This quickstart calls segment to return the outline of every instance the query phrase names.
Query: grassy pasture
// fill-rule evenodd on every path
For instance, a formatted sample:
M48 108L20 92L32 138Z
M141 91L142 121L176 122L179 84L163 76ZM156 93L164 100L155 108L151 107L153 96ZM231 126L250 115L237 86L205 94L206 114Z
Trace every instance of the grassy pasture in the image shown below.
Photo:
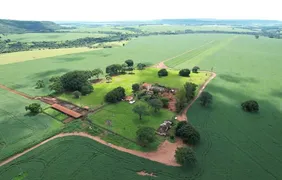
M0 67L0 82L8 87L13 88L31 95L38 96L50 93L48 89L48 80L53 76L60 75L71 70L91 70L97 68L101 68L104 70L107 65L115 63L121 63L128 59L133 59L135 63L142 62L147 62L154 64L182 53L188 50L193 49L213 40L219 40L229 38L231 35L209 34L193 34L189 35L161 36L140 37L131 41L125 46L120 48L104 49L96 51L92 51L61 56L52 57L31 61L2 65ZM36 89L34 88L36 81L42 79L47 84L46 88L40 89ZM17 76L14 76L16 72Z
M185 82L193 82L200 85L209 77L209 74L203 73L191 73L191 77L187 78L188 77L182 77L178 75L178 71L169 70L169 76L161 78L157 76L158 69L153 68L149 68L141 71L135 70L135 74L130 74L117 76L113 78L111 83L107 83L104 81L100 83L94 84L94 92L86 96L82 96L81 98L77 99L73 98L73 94L62 94L59 98L70 101L81 106L85 106L94 107L103 104L104 100L104 96L110 91L115 88L120 86L125 88L127 96L132 94L132 84L137 83L141 83L145 82L150 83L156 83L173 88L182 88Z
M9 34L3 37L5 39L9 39L13 41L27 42L40 41L60 41L73 40L81 38L90 37L102 37L109 36L105 34L93 33L25 33L23 34Z
M89 51L93 51L94 50L89 48L83 47L85 48L71 48L51 49L37 50L18 52L8 53L4 54L0 54L0 65L15 63L27 61L32 60L37 60L39 59L51 57L64 55L71 54L80 53Z
M39 114L35 116L28 116L25 111L24 107L34 101L28 100L22 97L1 89L0 90L0 97L1 101L0 106L0 160L1 160L18 152L21 151L30 146L37 143L59 131L63 124L49 116L43 114Z
M141 158L122 152L116 150L83 137L64 137L47 143L12 162L0 168L0 174L1 180L9 180L18 176L22 172L26 174L25 179L40 179L44 180L51 179L55 180L84 179L106 179L111 180L122 179L127 180L131 179L142 180L146 179L146 180L158 178L168 180L182 180L196 178L200 172L198 168L191 170L184 169L177 167L170 167ZM138 175L137 172L141 171L144 170L149 173L153 173L158 177L142 176Z
M95 123L101 126L111 130L117 133L130 139L135 140L136 138L136 132L139 128L140 127L147 126L152 127L155 129L157 129L161 123L165 120L170 120L173 116L175 114L167 110L162 109L160 112L156 113L150 112L150 116L144 116L141 121L140 119L139 121L139 116L132 111L133 107L139 102L139 101L134 104L130 104L127 102L121 102L117 104L112 105L108 105L101 110L100 110L96 113L90 115L89 118ZM107 125L106 121L111 119L112 125L112 126Z
M282 52L281 54L282 41L278 40L260 37L257 41L253 36L238 36L207 56L202 57L201 59L191 58L175 66L177 68L193 65L195 63L204 69L208 69L213 66L217 76L207 87L206 91L209 91L214 97L214 101L211 108L203 109L197 101L188 112L188 118L200 131L202 139L200 146L195 149L197 153L204 171L202 179L280 179L282 175L280 168L282 164L281 144L282 140L281 122L282 112L282 86L281 82ZM241 110L240 104L244 101L250 99L257 100L260 106L260 112L257 114L252 114L246 113ZM166 64L173 64L174 60Z

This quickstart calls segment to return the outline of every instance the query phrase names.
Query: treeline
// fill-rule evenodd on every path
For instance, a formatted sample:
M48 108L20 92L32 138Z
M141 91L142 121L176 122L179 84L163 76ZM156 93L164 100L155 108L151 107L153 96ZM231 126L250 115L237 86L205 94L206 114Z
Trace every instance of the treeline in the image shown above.
M69 40L60 42L56 41L49 41L29 42L14 42L9 39L1 41L1 38L0 41L0 53L8 53L22 51L28 51L34 49L55 49L62 48L83 47L90 47L90 49L93 44L99 43L128 40L132 37L128 35L120 35L118 36L101 37L97 38L91 37L82 38L74 40Z

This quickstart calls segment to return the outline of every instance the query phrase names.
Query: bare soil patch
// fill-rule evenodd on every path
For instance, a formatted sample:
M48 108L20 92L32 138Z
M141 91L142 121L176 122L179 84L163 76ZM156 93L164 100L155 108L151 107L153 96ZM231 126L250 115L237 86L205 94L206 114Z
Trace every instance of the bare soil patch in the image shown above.
M157 177L157 176L153 174L155 173L148 173L145 171L144 171L137 172L138 175L145 176Z

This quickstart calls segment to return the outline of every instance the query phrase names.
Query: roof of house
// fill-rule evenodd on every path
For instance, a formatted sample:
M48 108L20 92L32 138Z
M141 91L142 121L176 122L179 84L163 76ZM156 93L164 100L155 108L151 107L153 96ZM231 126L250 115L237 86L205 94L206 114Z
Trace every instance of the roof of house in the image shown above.
M66 114L72 117L77 118L81 117L83 115L81 114L76 112L65 107L58 104L53 104L52 107L53 108Z

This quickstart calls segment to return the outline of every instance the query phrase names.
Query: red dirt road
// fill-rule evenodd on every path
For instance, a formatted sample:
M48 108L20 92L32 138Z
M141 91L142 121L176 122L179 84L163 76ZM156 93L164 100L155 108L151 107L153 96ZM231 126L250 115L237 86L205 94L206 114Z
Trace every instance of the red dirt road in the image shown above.
M179 147L183 146L183 144L181 140L177 140L175 143L171 143L167 141L163 142L159 147L157 151L153 152L143 152L127 149L126 148L110 144L96 136L92 136L86 133L82 132L76 132L72 133L62 133L54 136L26 150L21 153L19 153L1 162L0 163L0 167L18 158L44 144L55 139L63 137L72 136L77 136L89 138L100 143L123 152L129 153L134 155L154 161L168 165L173 166L180 166L176 162L174 158L174 154L177 147Z
M19 95L28 99L32 99L30 100L34 99L34 98L26 94L13 89L7 87L1 84L0 83L0 88L6 90L15 94Z
M177 116L177 120L180 121L187 121L187 117L186 115L188 110L192 105L200 96L202 92L203 92L207 85L212 79L216 77L216 73L212 72L211 71L212 75L209 78L209 79L205 81L205 82L200 88L198 93L196 97L194 97L194 98L187 107L183 110L181 114ZM203 72L202 70L201 72Z

